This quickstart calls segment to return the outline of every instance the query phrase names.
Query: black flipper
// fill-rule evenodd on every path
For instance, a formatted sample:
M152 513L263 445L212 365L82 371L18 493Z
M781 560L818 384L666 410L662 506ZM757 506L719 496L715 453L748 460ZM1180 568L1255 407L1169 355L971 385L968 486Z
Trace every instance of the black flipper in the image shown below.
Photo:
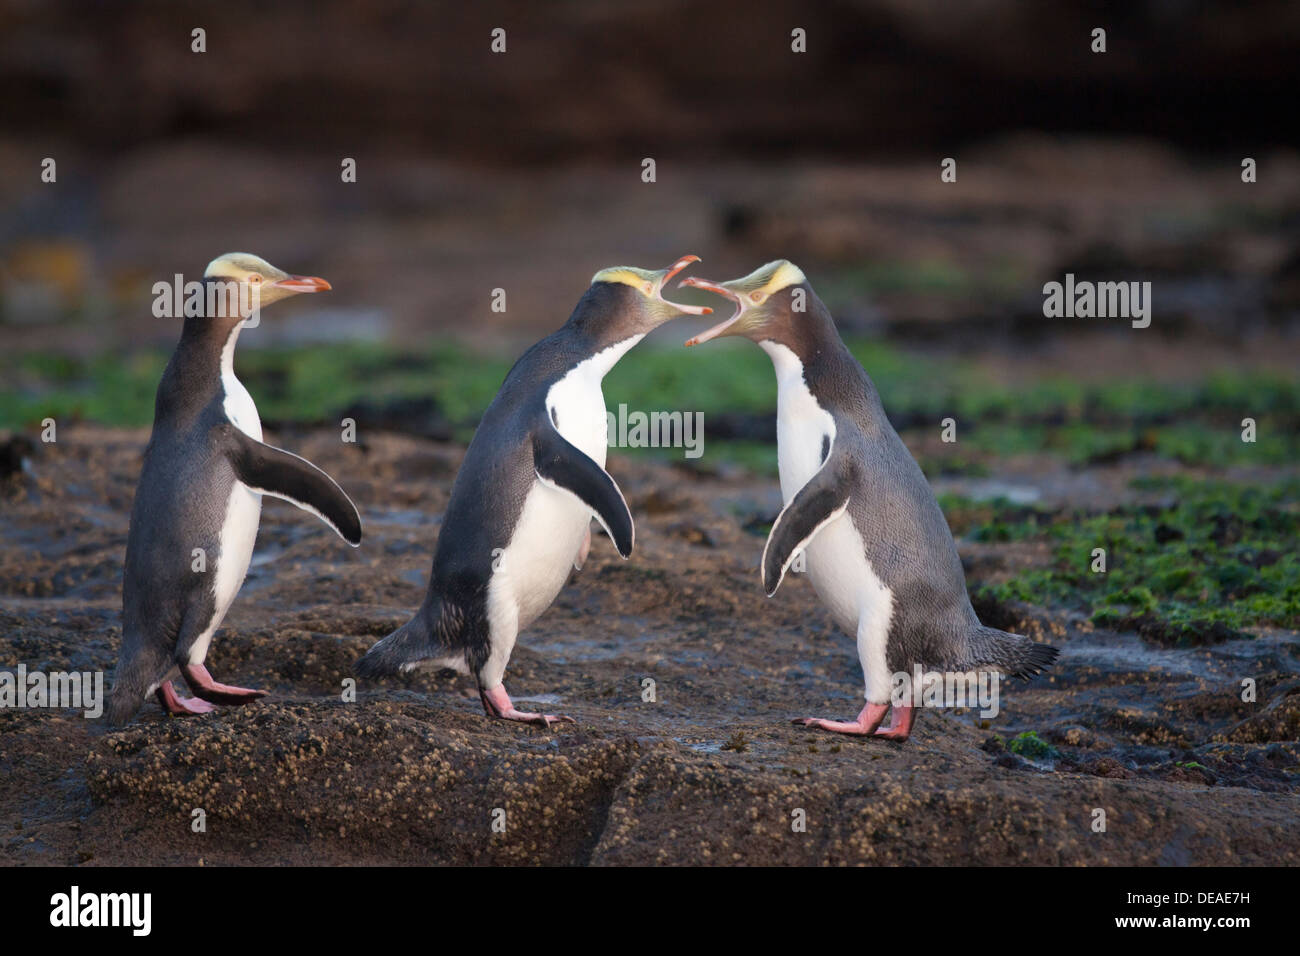
M352 501L332 478L303 458L253 439L231 424L223 423L214 429L216 439L221 445L239 480L255 492L283 499L320 518L353 547L359 546L362 536L360 517Z
M543 482L573 494L594 512L621 556L626 559L631 555L634 542L634 527L630 510L614 479L592 459L562 436L555 428L548 414L540 419L534 432L534 462L537 475Z
M857 470L847 450L833 446L820 469L796 494L780 513L774 523L765 546L762 561L762 579L766 594L770 597L775 594L796 554L808 545L818 532L828 523L844 513L852 493Z

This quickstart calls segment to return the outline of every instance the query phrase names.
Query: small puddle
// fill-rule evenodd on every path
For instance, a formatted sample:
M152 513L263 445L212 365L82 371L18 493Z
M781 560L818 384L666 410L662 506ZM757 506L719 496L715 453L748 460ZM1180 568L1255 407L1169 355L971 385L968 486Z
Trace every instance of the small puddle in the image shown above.
M673 737L672 740L693 751L705 754L716 755L722 753L722 742L718 741L708 741L702 742L696 741L692 741L679 737Z
M563 701L559 695L551 693L542 693L524 696L517 695L512 697L513 701L518 702L527 702L548 705L558 705Z

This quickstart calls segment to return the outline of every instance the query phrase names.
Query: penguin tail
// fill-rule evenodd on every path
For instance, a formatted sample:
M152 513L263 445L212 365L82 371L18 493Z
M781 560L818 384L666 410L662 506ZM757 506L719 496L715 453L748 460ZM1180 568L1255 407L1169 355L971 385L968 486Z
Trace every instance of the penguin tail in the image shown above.
M1049 645L1036 643L1029 638L978 624L971 641L975 667L994 667L1009 676L1027 680L1054 664L1059 654L1059 649Z
M434 625L441 617L441 601L432 607L427 603L405 624L376 643L354 666L355 673L362 678L373 678L397 674L411 669L420 662L445 659L449 651L437 638Z

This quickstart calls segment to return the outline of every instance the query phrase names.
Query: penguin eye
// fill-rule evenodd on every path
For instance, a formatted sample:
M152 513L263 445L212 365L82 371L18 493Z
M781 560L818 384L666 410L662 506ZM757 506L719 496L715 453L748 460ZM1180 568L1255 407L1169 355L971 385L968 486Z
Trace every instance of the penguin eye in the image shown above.
M648 282L641 284L645 295L651 296L653 292L653 285Z
M763 291L757 291L753 293L752 292L750 297L755 304L761 304L767 296Z
M261 275L257 274L253 274L249 276L248 281L251 285L256 285L260 284L263 280Z

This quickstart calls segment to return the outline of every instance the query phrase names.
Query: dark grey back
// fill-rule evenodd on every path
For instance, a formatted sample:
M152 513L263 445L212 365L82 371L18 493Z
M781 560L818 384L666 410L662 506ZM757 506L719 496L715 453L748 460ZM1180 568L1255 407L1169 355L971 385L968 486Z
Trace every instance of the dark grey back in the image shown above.
M159 680L171 662L175 648L203 632L214 610L214 575L220 553L220 534L235 477L231 466L211 438L212 427L226 421L220 377L220 353L238 319L186 318L180 341L165 370L157 392L154 422L132 508L123 575L123 643L117 682L133 677L146 686ZM193 571L195 548L204 550L206 571ZM122 674L124 665L135 667L136 674Z

